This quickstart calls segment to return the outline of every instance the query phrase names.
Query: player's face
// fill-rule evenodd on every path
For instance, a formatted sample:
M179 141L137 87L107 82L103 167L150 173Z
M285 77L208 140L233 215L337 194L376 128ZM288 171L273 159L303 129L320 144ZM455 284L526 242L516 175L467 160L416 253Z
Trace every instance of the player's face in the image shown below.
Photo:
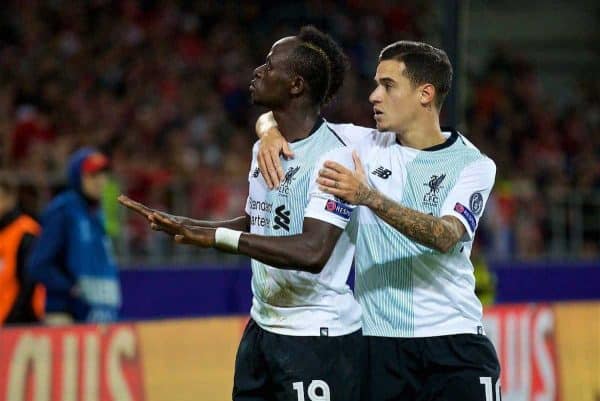
M402 132L415 118L417 111L420 106L418 91L404 74L405 68L405 63L394 60L384 60L379 63L375 77L376 87L370 95L369 100L373 105L374 117L378 131L385 131Z
M297 45L297 39L294 37L287 37L275 42L267 56L265 63L254 70L253 78L249 86L252 102L259 105L275 109L283 105L290 95L289 90L290 88L291 76L288 66L288 59L292 51Z

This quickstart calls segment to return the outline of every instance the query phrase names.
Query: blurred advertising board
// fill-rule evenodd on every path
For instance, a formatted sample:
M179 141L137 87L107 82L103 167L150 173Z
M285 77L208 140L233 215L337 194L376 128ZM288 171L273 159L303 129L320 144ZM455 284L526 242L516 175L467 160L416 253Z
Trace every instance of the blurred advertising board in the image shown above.
M0 401L105 401L224 400L231 399L231 394L235 354L247 317L230 317L224 318L145 322L104 326L86 325L31 329L0 328Z
M498 306L487 309L484 314L484 325L488 336L494 344L498 353L502 368L501 381L503 401L596 401L600 399L600 303L566 303L564 304L519 304Z
M144 400L142 381L142 367L139 337L135 325L113 325L107 326L71 326L67 328L39 328L31 330L13 329L4 329L0 331L0 400L12 401L27 400L43 401L48 400L61 400L66 401L87 400L91 401L104 400Z
M219 401L231 399L232 380L235 354L247 317L232 317L158 321L102 326L90 325L27 329L18 328L0 329L0 401L122 401L202 400ZM600 303L573 303L569 304L520 304L492 307L485 311L486 332L496 346L502 365L502 400L507 401L597 401L600 394Z

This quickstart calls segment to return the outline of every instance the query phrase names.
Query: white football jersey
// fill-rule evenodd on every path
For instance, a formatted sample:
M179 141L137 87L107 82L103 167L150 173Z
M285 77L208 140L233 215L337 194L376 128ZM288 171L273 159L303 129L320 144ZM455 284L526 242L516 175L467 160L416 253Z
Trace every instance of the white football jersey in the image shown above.
M250 316L264 329L278 334L298 336L337 336L352 333L361 327L360 308L346 282L350 271L354 253L354 246L350 241L348 234L344 230L327 262L320 274L276 268L252 259L252 282L253 302ZM253 158L249 175L249 194L245 210L250 218L250 233L267 236L288 236L302 233L305 208L308 204L310 183L314 170L320 168L318 162L321 156L330 150L344 147L350 141L359 141L371 132L367 129L353 129L351 138L347 138L345 132L347 127L355 127L350 124L339 125L329 124L320 118L309 137L289 144L295 155L294 159L282 161L286 177L277 189L269 190L258 168L257 156L258 142L253 147Z
M391 337L424 337L465 333L482 333L482 306L474 292L475 286L473 267L469 258L476 229L494 182L496 167L493 161L482 153L456 131L443 131L447 142L429 149L419 150L397 144L394 135L374 132L356 147L367 175L370 185L392 200L403 206L438 217L449 215L457 217L465 227L466 234L452 250L444 254L423 246L408 238L379 218L365 206L357 207L351 217L334 212L339 208L352 208L339 199L320 191L317 185L311 186L311 197L305 216L323 220L347 230L356 246L356 279L355 294L362 307L364 335ZM354 170L350 147L329 152L320 161L334 160Z

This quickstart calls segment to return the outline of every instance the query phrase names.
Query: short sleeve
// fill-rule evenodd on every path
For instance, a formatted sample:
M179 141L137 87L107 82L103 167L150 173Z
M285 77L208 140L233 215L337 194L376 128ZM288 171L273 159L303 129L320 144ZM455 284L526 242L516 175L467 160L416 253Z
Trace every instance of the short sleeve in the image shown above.
M309 189L309 199L308 204L305 210L304 218L313 218L337 226L343 230L349 222L354 206L347 203L333 195L321 191L316 181L319 172L325 161L329 160L338 162L348 168L354 170L354 163L352 157L352 150L349 148L341 148L328 152L322 156L315 166L311 179L311 183Z
M440 212L440 216L450 215L459 219L465 227L466 233L461 242L472 241L480 219L495 181L496 166L491 159L486 158L469 164L461 173L458 178L454 187L446 198Z

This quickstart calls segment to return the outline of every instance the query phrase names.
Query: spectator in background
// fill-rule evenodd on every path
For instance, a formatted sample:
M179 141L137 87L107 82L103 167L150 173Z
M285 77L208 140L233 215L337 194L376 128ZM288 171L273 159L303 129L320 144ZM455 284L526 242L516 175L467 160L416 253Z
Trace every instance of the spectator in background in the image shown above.
M69 188L55 197L42 215L42 233L33 250L29 265L29 271L32 278L44 284L47 289L46 321L50 324L61 324L75 322L109 322L117 319L121 301L121 295L117 267L114 261L112 248L104 226L104 219L100 205L103 190L107 180L107 171L109 164L107 157L92 148L83 148L74 153L69 160L68 167Z
M32 178L41 200L46 192L45 185L63 170L69 151L83 144L103 148L111 157L111 164L121 186L119 191L146 204L164 204L166 209L211 220L219 219L244 205L250 154L244 151L255 141L251 134L256 117L248 106L247 78L273 37L283 37L309 21L331 32L348 53L353 66L338 99L323 112L328 121L350 121L363 126L372 126L372 109L362 95L372 90L373 61L383 46L401 38L441 43L442 9L432 0L405 2L380 1L242 2L239 7L232 2L133 1L103 1L69 2L69 8L59 1L3 2L0 14L0 141L0 166ZM557 255L599 258L600 254L600 228L595 217L598 207L594 193L600 193L600 80L592 70L575 76L572 68L561 72L562 80L582 81L576 87L566 86L557 91L554 81L545 82L543 74L515 50L521 45L517 40L514 49L500 45L485 61L473 54L466 59L475 68L468 83L466 128L470 141L494 158L498 166L497 188L490 198L488 219L484 219L479 235L489 237L483 250L490 258L532 258ZM131 215L124 222L125 249L137 256L155 255L155 238L144 222ZM582 240L568 243L572 221L551 210L564 205L574 211L581 193ZM109 223L109 232L114 233L119 227Z
M21 212L18 208L17 182L7 176L0 176L0 325L14 323L19 324L36 322L43 316L45 295L42 285L34 286L26 274L25 262L34 239L40 233L40 227L36 221Z

